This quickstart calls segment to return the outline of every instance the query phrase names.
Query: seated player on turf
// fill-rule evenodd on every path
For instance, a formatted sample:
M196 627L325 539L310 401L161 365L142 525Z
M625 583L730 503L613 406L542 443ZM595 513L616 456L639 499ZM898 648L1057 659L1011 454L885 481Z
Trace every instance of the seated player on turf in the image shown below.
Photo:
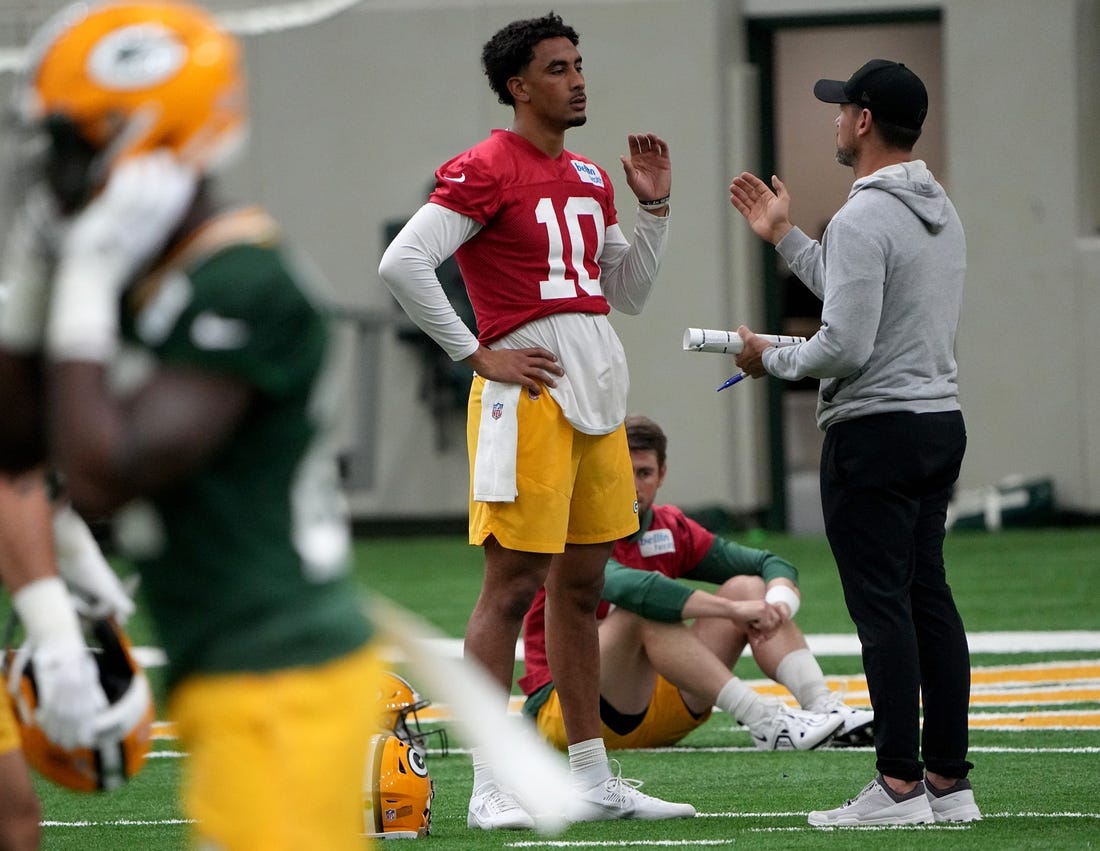
M632 415L625 420L634 471L640 521L640 532L617 542L605 573L605 586L599 616L601 707L604 740L609 749L659 747L673 744L706 721L716 705L749 729L757 748L807 750L827 745L871 745L873 712L846 705L826 684L820 667L793 618L800 604L796 568L771 552L744 547L710 533L675 506L653 504L666 473L667 438L659 426L647 417ZM556 747L564 747L564 728L546 657L543 595L541 591L524 622L525 675L519 682L528 698L523 711L536 719L540 733ZM732 674L733 667L748 644L763 673L785 686L803 708L789 709L779 701L764 699ZM718 585L714 594L692 588L678 579L700 580Z

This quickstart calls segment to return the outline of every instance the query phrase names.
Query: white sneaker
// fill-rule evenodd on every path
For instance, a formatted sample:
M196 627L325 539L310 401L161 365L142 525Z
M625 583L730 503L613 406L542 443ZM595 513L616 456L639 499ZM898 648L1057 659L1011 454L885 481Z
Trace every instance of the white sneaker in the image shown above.
M941 791L935 788L931 783L925 782L926 795L936 822L969 822L981 820L982 816L976 804L969 779L958 779L950 789Z
M808 814L808 823L813 826L826 827L892 825L928 824L934 821L933 812L926 795L922 780L908 799L898 802L882 787L884 782L879 775L864 788L856 798L835 809L824 811L813 811Z
M853 747L874 746L874 732L873 728L874 714L871 710L860 709L847 705L840 694L833 693L827 699L816 704L815 709L840 716L844 721L835 734L829 746L834 748L841 747Z
M483 830L518 829L533 829L535 825L533 818L526 812L513 796L502 790L493 783L487 783L476 789L469 802L467 828L479 828Z
M762 750L811 750L828 744L834 735L844 722L840 715L829 712L813 712L797 709L791 709L779 704L775 715L769 720L758 726L749 728L756 747Z
M616 774L586 791L579 793L568 813L569 820L573 822L586 822L624 819L655 820L678 818L693 818L697 813L691 804L667 802L638 791L643 781L621 777L621 768L617 760L611 760Z

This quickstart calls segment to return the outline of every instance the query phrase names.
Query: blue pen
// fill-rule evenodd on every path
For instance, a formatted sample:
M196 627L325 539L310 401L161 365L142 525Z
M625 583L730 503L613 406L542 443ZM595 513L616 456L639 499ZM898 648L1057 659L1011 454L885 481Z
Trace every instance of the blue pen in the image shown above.
M722 385L718 387L716 392L723 390L736 384L747 376L742 372L726 380Z

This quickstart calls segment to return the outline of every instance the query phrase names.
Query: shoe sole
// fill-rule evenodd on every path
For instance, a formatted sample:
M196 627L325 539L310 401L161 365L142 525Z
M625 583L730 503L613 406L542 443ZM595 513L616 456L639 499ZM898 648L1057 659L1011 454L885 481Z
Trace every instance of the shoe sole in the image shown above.
M820 749L829 747L833 744L842 724L828 734L819 741L811 745L800 748L792 742L791 750L796 750L807 751Z
M535 826L533 820L528 823L522 824L515 823L503 824L489 824L483 823L473 815L468 815L467 824L467 828L472 829L479 829L488 831L497 830L517 830L534 829Z
M935 818L931 815L924 815L913 817L888 817L873 819L846 819L842 818L834 820L824 819L814 819L814 813L811 813L807 819L809 824L816 827L849 827L905 825L934 824Z
M627 820L652 821L689 818L693 818L697 815L695 810L667 814L641 813L636 812L626 813L619 811L605 809L595 805L583 812L575 811L569 814L568 820L573 823Z
M980 812L976 808L962 807L956 810L952 810L942 813L933 811L934 818L936 823L965 823L974 822L982 820Z
M794 750L814 750L827 747L833 742L843 726L843 720L841 719L839 724L817 743L806 747L800 748L795 746Z
M873 721L847 731L836 733L830 745L835 748L873 746L874 741L873 736Z
M799 748L788 738L784 736L777 739L775 746L771 747L761 747L757 744L757 750L768 752L773 751L794 752L799 751L804 752L827 748L834 745L834 735L829 735L813 745Z
M807 822L813 827L848 827L933 824L936 816L924 799L916 799L915 803L911 801L880 807L862 816L845 808L838 811L813 811L808 814Z
M807 751L820 749L829 747L834 741L841 724L827 735L817 742L811 745L799 748L789 736L783 735L777 737L775 744L770 747L761 747L761 743L754 735L753 740L757 750L768 751Z

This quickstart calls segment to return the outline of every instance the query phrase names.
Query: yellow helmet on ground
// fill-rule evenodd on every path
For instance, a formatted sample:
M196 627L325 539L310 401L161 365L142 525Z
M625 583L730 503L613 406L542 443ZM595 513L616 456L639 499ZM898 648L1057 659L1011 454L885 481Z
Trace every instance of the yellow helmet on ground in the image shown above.
M371 736L364 775L363 803L364 809L364 831L367 836L390 838L421 838L429 835L431 827L431 811L434 789L423 755L404 741L389 733L378 733Z
M433 738L441 756L447 756L448 742L446 730L442 728L426 730L421 728L418 711L430 706L431 701L418 694L407 680L392 672L383 672L379 689L380 727L390 732L425 755Z

